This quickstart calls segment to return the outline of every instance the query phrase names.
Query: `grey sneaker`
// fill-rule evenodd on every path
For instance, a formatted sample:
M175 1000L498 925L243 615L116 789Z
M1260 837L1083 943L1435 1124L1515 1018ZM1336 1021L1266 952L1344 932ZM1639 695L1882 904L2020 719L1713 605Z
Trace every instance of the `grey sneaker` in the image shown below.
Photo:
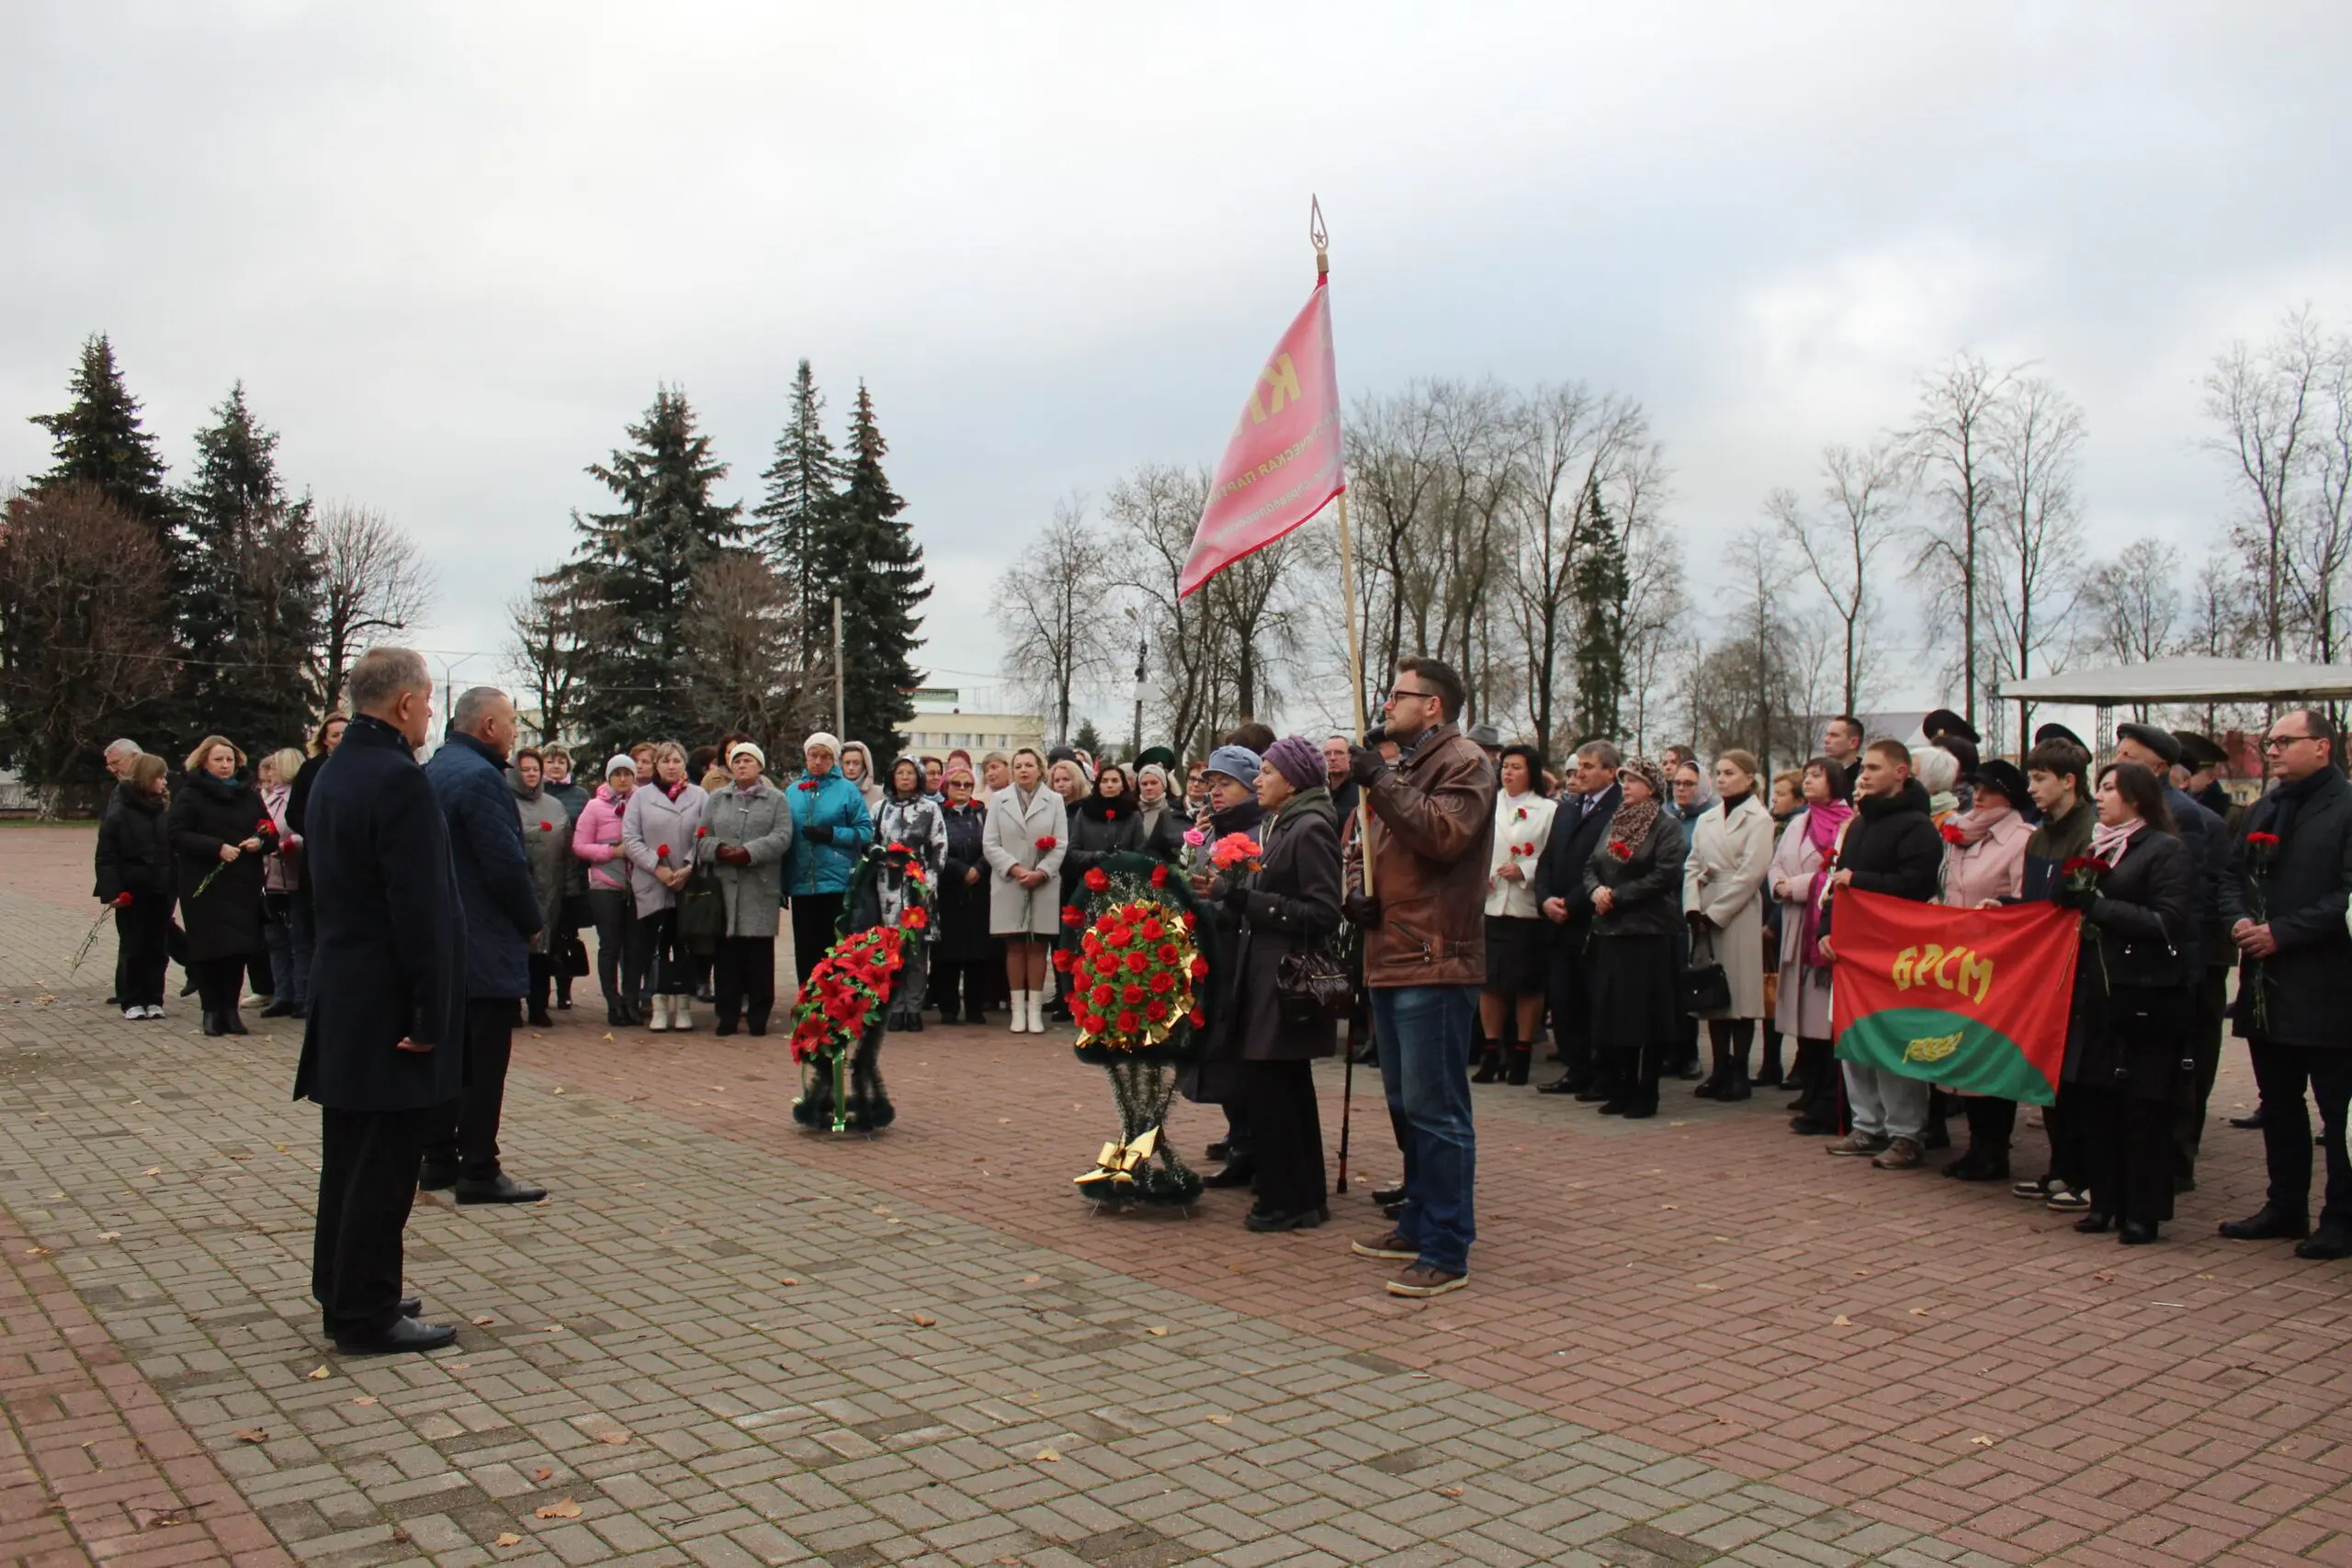
M1826 1152L1833 1156L1876 1156L1888 1148L1890 1140L1883 1136L1855 1132L1826 1145Z
M1887 1148L1872 1159L1873 1168L1883 1169L1907 1169L1917 1168L1922 1162L1922 1145L1917 1139L1898 1136L1890 1140Z

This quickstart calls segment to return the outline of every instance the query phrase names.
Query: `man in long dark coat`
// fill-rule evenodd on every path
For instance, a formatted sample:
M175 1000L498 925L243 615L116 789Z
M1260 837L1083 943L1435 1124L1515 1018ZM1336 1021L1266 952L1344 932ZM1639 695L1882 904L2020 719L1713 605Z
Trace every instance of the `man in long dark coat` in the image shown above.
M461 1092L465 1068L464 921L441 810L413 751L426 737L433 683L423 660L410 649L373 649L353 668L350 693L358 713L330 765L320 772L306 807L307 863L317 926L312 993L294 1093L322 1107L322 1142L312 1282L329 1337L346 1353L427 1350L452 1343L456 1329L417 1322L418 1303L401 1298L402 1243L425 1138Z

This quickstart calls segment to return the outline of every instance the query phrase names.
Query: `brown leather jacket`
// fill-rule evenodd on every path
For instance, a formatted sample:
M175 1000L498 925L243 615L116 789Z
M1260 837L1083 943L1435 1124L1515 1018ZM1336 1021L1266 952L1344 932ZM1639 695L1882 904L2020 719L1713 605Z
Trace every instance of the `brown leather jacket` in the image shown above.
M1498 776L1482 750L1449 723L1427 737L1411 755L1382 773L1363 792L1371 809L1374 892L1383 912L1379 925L1363 933L1364 984L1369 987L1486 984L1484 915ZM1362 890L1362 844L1350 841L1348 882L1351 892Z

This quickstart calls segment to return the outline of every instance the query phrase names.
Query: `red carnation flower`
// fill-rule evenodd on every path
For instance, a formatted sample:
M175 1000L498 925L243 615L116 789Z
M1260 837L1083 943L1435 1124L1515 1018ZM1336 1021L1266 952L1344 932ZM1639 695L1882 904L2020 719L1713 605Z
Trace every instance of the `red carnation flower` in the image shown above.
M1191 976L1196 980L1205 979L1208 974L1209 966L1205 958L1196 956L1192 962L1190 967Z
M539 825L539 829L544 832L553 830L553 826L551 821L543 820Z
M1164 865L1155 866L1150 874L1150 885L1155 888L1165 888L1168 879L1168 868Z
M908 854L911 852L903 842L893 841L886 847L889 852L899 854Z
M2267 848L2275 848L2282 842L2279 835L2271 832L2263 831L2246 833L2245 841L2251 846Z
M2062 875L2071 877L2086 871L2095 876L2106 869L2105 863L2095 857L2087 856L2075 856L2064 861L2062 869Z
M1180 962L1181 951L1174 942L1164 942L1158 948L1156 955L1159 963L1171 965Z
M122 891L112 901L113 906L117 908L128 908L133 903L133 895L128 891Z
M1057 847L1057 841L1055 837L1048 835L1038 838L1035 842L1035 846L1040 852L1049 852Z
M1608 852L1615 859L1622 862L1630 861L1633 853L1632 846L1624 840L1611 840L1608 847Z
M1064 906L1060 912L1061 921L1064 925L1074 929L1083 924L1084 919L1082 912L1077 907Z
M1939 831L1947 843L1955 846L1964 846L1966 840L1964 832L1956 823L1948 821L1940 826Z
M257 833L266 835L275 833L277 829L274 822L269 817L265 817L256 821L255 829Z
M1107 891L1110 886L1110 881L1106 874L1098 867L1090 869L1083 876L1084 885L1091 890L1098 893Z
M1203 1007L1196 1005L1187 1016L1187 1021L1197 1029L1205 1022L1205 1012Z
M1126 958L1126 966L1131 973L1139 974L1146 972L1150 966L1150 961L1148 955L1140 952L1131 952Z
M1163 996L1173 990L1177 982L1175 976L1165 970L1153 975L1149 983L1149 988L1155 994Z
M1131 1005L1141 1003L1146 999L1147 993L1143 986L1130 982L1122 990L1120 999Z
M657 858L665 858L671 853L671 847L665 843L657 847Z
M1156 998L1149 1001L1146 1009L1146 1015L1148 1020L1155 1023L1167 1021L1170 1014L1169 1004L1164 1000Z
M819 786L815 781L803 779L797 786L801 791L813 793Z
M698 840L707 836L710 829L706 825L696 827L695 837Z
M1118 1013L1116 1021L1119 1031L1123 1033L1135 1033L1140 1026L1140 1020L1136 1012L1131 1010L1123 1010Z

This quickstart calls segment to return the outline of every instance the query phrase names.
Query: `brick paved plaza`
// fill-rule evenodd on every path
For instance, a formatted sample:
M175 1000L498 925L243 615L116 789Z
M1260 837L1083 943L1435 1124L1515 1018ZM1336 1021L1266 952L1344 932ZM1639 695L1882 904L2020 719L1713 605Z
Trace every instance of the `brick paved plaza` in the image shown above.
M204 1041L191 998L164 1024L129 1025L103 1006L113 938L67 973L91 914L86 829L0 829L0 1559L38 1563L907 1563L1169 1568L1174 1564L1693 1564L2352 1562L2352 1265L2301 1263L2285 1245L2223 1244L2212 1224L2259 1201L2258 1142L2216 1124L2202 1180L2159 1247L2132 1250L1986 1188L1828 1159L1785 1132L1777 1095L1719 1109L1674 1088L1657 1122L1629 1124L1503 1085L1478 1090L1483 1163L1473 1288L1429 1303L1393 1301L1345 1241L1377 1228L1365 1178L1395 1174L1376 1092L1359 1083L1355 1181L1324 1230L1261 1238L1239 1229L1246 1197L1212 1193L1193 1215L1096 1216L1069 1185L1116 1122L1102 1074L1070 1060L1066 1040L963 1029L893 1038L883 1062L901 1120L874 1140L808 1134L789 1120L797 1077L779 1037L609 1032L596 1006L520 1037L504 1138L510 1168L555 1190L549 1204L512 1210L421 1202L411 1230L410 1280L460 1342L429 1358L343 1359L325 1349L306 1290L318 1118L288 1099L298 1032ZM1213 1114L1185 1106L1172 1126L1191 1155L1216 1132ZM2215 1094L2216 1122L2249 1098L2241 1057ZM1337 1139L1340 1075L1325 1074L1327 1131Z

